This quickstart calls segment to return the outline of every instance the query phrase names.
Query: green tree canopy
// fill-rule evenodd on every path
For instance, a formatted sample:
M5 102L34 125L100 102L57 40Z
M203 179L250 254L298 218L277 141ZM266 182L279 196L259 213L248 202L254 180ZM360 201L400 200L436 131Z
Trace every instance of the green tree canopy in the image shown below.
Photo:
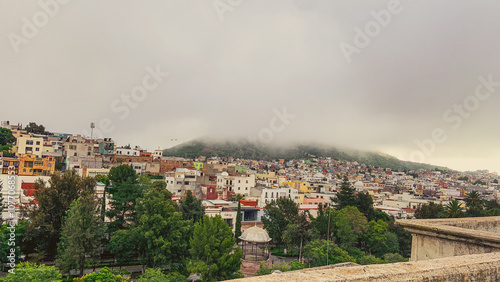
M118 186L123 183L127 181L128 181L133 184L134 184L138 181L138 177L136 172L131 166L127 165L122 165L111 168L109 173L108 176L109 180L112 182L113 186Z
M150 267L159 267L164 265L168 265L174 269L185 270L185 262L188 257L190 226L190 222L183 220L181 213L176 210L171 200L166 200L169 193L165 190L160 190L153 189L146 193L145 197L138 201L137 207L137 211L139 218L139 223L137 229L139 248L139 255L143 265Z
M102 282L106 281L119 282L123 282L130 281L130 279L129 278L125 278L118 274L114 274L113 271L106 267L103 267L99 272L95 272L91 273L79 278L76 278L72 281L89 282Z
M376 256L381 258L384 254L389 253L399 253L399 244L398 239L395 234L388 231L389 224L382 220L375 221L373 220L369 222L369 230L363 235L368 249L370 253Z
M341 186L341 190L337 193L336 197L332 197L331 199L335 204L337 209L339 210L344 208L348 206L354 206L354 207L358 206L358 198L354 194L355 190L351 185L348 180L347 176L344 176L343 182Z
M467 195L465 199L464 198L467 207L466 214L467 216L472 217L478 217L483 215L484 206L484 202L481 196L478 192L474 190Z
M242 202L238 201L238 205L236 217L235 230L235 238L237 239L237 243L239 240L238 238L242 235L241 226L242 215L241 210L241 203Z
M349 256L348 252L340 248L335 244L331 241L321 240L314 240L309 244L304 247L304 257L308 259L309 263L314 267L340 263L345 262L356 262L354 257Z
M445 210L444 209L442 205L435 204L434 202L430 202L426 204L422 204L418 206L415 212L415 218L420 219L426 219L439 218L441 213Z
M74 269L80 270L80 276L82 276L86 263L96 263L103 248L103 239L105 231L105 226L100 215L99 207L95 201L93 194L86 194L73 202L68 211L62 229L61 239L58 250L58 258L56 261L58 268L67 273Z
M201 220L202 219L205 213L204 208L202 205L202 201L201 200L194 197L191 191L187 191L186 197L183 198L181 202L179 208L182 214L184 220L190 220L194 223L193 224Z
M464 214L463 213L462 208L460 204L457 200L453 200L449 202L444 209L444 214L448 217L452 218L456 218L463 217Z
M357 245L358 241L368 229L368 224L366 218L357 208L352 206L348 206L334 213L335 217L335 228L334 230L335 236L340 244L340 247L345 250L349 250Z
M140 282L167 282L165 281L174 282L186 282L187 278L181 274L177 272L172 272L167 274L163 274L160 269L148 268L145 272L137 281Z
M242 255L241 249L233 247L236 241L234 237L231 229L225 221L220 216L212 217L204 216L202 220L195 225L194 234L190 242L192 247L190 251L192 260L187 269L192 273L201 274L203 281L214 281L230 279L234 278L240 268Z
M49 133L45 131L45 128L42 124L38 125L34 122L28 122L30 123L26 126L25 126L24 130L28 132L27 133L41 134L45 134Z
M279 198L274 200L266 205L262 219L263 224L269 235L273 240L277 244L283 244L282 235L288 225L289 224L294 222L298 215L298 206L293 200L286 198Z
M35 182L35 199L38 203L38 206L33 206L29 212L30 224L27 231L30 238L37 246L37 250L48 255L55 255L57 251L57 244L60 238L62 223L67 211L74 200L76 200L82 193L94 191L95 181L93 178L81 178L74 169L63 174L56 173L50 177L49 185L40 179Z
M38 264L27 262L22 262L16 265L15 273L10 273L1 281L6 282L58 282L62 281L62 275L56 270L54 266L47 266L42 264Z
M360 212L362 212L368 220L373 220L375 217L375 212L373 206L373 201L372 196L368 193L364 193L362 192L357 194L357 206Z

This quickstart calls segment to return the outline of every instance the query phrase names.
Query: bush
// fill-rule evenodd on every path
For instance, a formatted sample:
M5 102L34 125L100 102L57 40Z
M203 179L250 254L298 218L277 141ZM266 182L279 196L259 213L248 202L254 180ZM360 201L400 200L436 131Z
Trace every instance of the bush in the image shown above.
M95 282L108 281L117 282L130 281L130 279L129 278L125 278L120 275L115 275L109 268L105 267L98 272L91 273L83 276L79 278L76 278L72 281L91 282Z
M364 265L375 264L382 264L387 263L384 259L378 258L372 255L367 255L369 256L364 256L364 257L358 260L358 264Z
M24 262L18 264L15 269L14 273L10 273L1 281L10 282L45 282L62 281L62 275L56 270L54 266L49 266L36 264L34 263Z
M397 253L388 253L384 255L384 259L388 262L386 263L406 262L409 260L405 258L404 257Z

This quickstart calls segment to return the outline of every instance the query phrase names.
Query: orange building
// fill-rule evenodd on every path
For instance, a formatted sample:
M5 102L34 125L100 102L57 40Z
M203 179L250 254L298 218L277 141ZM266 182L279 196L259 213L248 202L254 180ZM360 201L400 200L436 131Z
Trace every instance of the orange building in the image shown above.
M34 155L30 154L26 154L19 158L19 175L52 175L55 170L55 157L44 157L40 158Z
M15 158L7 157L3 157L2 160L2 169L1 173L4 174L8 174L9 170L10 170L9 167L14 167L15 173L17 176L19 173L19 159Z

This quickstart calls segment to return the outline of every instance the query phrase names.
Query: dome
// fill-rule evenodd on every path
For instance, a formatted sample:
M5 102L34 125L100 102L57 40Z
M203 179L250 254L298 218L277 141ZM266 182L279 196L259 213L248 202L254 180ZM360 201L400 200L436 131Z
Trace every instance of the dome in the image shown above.
M243 234L238 238L242 240L249 242L262 243L271 241L271 239L268 234L264 229L260 227L255 226L250 228L249 228L243 232Z

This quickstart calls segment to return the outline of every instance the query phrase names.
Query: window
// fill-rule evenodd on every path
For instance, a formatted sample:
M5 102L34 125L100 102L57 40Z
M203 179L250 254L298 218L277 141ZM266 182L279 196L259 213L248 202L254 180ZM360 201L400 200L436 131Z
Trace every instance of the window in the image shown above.
M35 151L39 151L41 149L37 147L36 149L35 147Z
M77 146L75 145L70 145L69 148L71 150L76 150Z
M51 167L51 163L49 163L48 162L47 167Z
M26 140L26 145L33 145L33 140Z
M241 180L238 180L238 183L241 183Z
M26 147L26 151L32 151L32 147Z
M40 145L40 141L36 141L36 145Z
M77 153L75 151L74 156L77 156Z

